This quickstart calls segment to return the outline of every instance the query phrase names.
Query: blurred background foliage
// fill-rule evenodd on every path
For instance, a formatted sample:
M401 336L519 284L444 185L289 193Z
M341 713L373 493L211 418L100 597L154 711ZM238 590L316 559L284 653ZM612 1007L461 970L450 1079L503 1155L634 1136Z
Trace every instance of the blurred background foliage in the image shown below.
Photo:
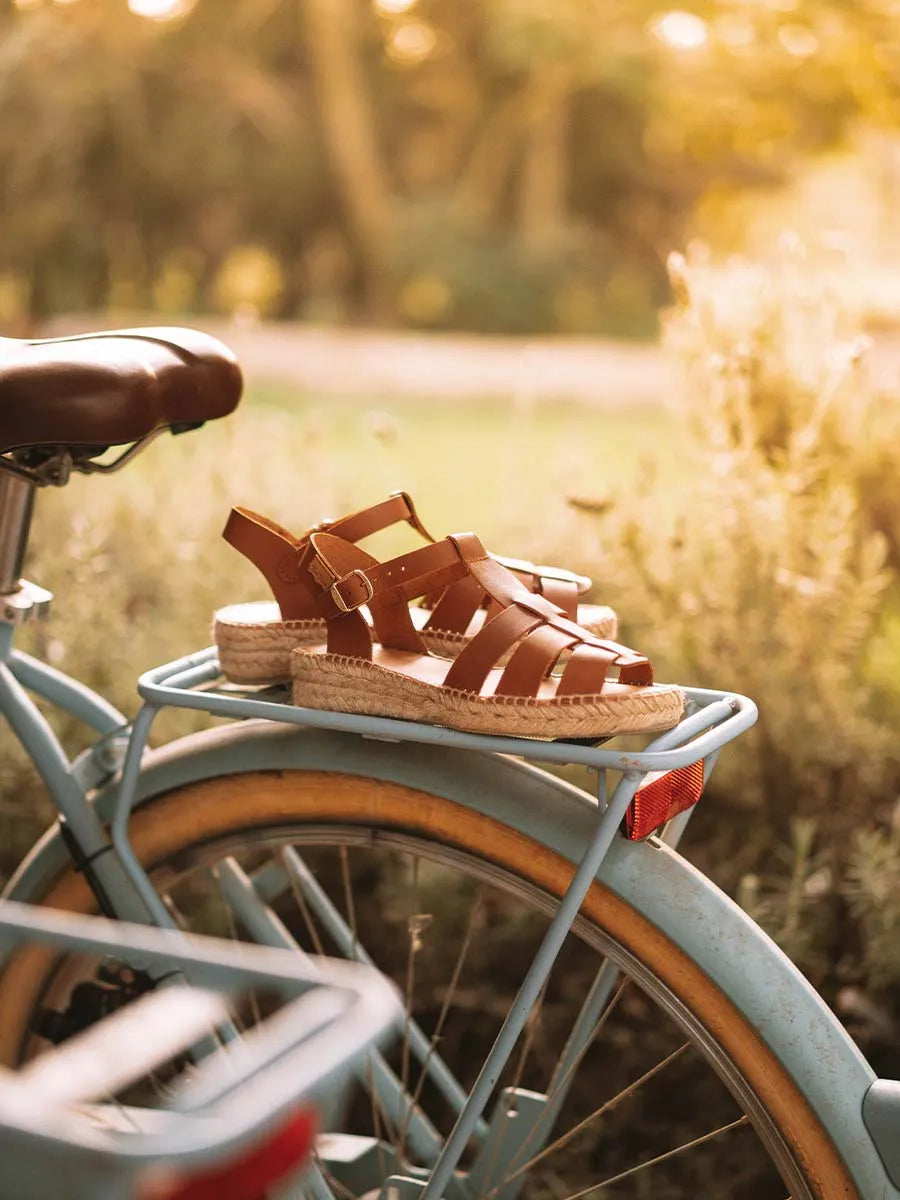
M23 326L64 310L246 311L279 318L350 320L484 331L647 334L667 297L665 255L696 228L731 241L747 226L740 200L793 179L811 154L833 149L874 130L896 128L900 90L900 21L895 0L764 0L699 0L688 12L647 0L611 5L599 0L93 0L0 0L0 321ZM899 168L880 142L871 153L896 204Z

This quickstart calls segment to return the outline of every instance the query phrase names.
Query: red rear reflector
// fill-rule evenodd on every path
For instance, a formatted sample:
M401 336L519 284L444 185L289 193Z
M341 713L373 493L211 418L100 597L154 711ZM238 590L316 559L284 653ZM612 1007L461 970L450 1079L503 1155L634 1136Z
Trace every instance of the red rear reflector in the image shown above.
M242 1156L228 1164L186 1179L172 1191L166 1193L165 1200L262 1200L268 1190L286 1178L309 1158L315 1135L316 1117L310 1109L296 1114L274 1134Z
M702 792L704 780L704 762L700 761L665 773L651 772L637 791L625 817L626 836L632 840L642 839L653 833L665 822L696 804Z

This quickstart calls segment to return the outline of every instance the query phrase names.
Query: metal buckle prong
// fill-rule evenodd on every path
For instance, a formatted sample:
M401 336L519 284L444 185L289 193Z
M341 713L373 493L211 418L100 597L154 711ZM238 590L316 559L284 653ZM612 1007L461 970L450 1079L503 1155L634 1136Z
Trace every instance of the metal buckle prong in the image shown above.
M330 588L330 595L336 606L341 612L346 613L354 611L363 605L368 604L374 596L374 588L370 580L362 569L356 569L333 583ZM355 576L359 577L362 581L367 593L365 597L357 603L348 605L339 591L340 585Z

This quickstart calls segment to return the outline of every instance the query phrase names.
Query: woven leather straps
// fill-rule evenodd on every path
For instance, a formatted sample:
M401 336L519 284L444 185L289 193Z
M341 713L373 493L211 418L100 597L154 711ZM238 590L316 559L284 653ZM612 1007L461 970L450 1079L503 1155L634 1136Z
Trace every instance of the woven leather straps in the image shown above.
M454 659L443 682L446 688L479 695L494 665L509 656L493 694L534 698L563 654L567 656L556 690L557 696L601 694L609 671L617 669L620 684L651 685L653 680L651 664L645 657L617 643L597 638L571 621L564 611L544 597L530 592L519 579L489 555L473 533L457 534L382 564L331 531L311 533L303 564L319 589L316 599L317 612L327 621L328 653L372 660L372 633L359 608L368 607L376 637L383 648L426 654L426 649L408 614L410 600L465 581L474 610L486 603L494 613Z

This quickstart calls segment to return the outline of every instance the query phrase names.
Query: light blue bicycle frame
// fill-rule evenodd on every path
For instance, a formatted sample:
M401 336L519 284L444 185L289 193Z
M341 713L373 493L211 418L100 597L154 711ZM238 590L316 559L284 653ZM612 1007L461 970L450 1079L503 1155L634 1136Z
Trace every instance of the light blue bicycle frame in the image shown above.
M394 1120L408 1124L408 1141L422 1169L394 1161L389 1185L401 1196L469 1200L500 1183L525 1141L533 1155L545 1141L565 1093L570 1064L577 1062L616 983L617 971L604 965L577 1019L548 1096L510 1089L487 1120L485 1106L593 880L600 879L639 909L701 966L750 1019L812 1104L865 1197L900 1197L900 1082L874 1080L874 1075L827 1008L768 939L711 884L658 842L628 843L616 835L635 792L648 771L666 771L705 759L707 778L721 746L754 723L756 707L742 696L688 689L688 716L640 752L464 734L430 725L301 709L261 694L215 689L220 670L211 649L149 672L138 683L144 704L133 724L89 688L12 648L13 624L0 620L0 710L32 759L61 815L60 826L33 851L6 890L11 899L38 901L72 856L88 874L110 916L165 928L174 923L128 842L131 811L156 791L189 781L241 771L293 765L352 772L390 778L451 797L490 816L493 803L505 809L499 817L573 861L573 877L471 1093L462 1089L414 1021L409 1031L411 1048L459 1117L445 1142L376 1051L371 1071L361 1076ZM240 922L258 942L300 950L266 903L284 886L286 873L347 955L367 961L345 921L320 889L298 854L287 851L281 864L271 862L250 878L230 859L221 868L224 890ZM219 730L157 754L146 755L147 737L157 711L166 706L192 708L241 720L229 733ZM30 692L78 718L99 735L94 745L70 763ZM371 1186L372 1139L345 1139L329 1169L350 1188ZM509 757L555 764L579 763L597 771L597 800ZM463 1149L473 1136L481 1145L468 1176L455 1171ZM676 843L689 814L682 815L664 833L669 845ZM498 1200L514 1200L522 1178L497 1188ZM313 1189L318 1200L332 1196L321 1177ZM622 775L607 797L608 771Z
M141 998L141 1010L127 1008L66 1044L60 1053L38 1059L37 1070L0 1071L0 1194L20 1200L45 1200L49 1196L88 1197L92 1200L130 1200L146 1168L187 1171L217 1164L259 1144L259 1139L295 1113L300 1101L326 1112L357 1064L362 1065L372 1041L395 1020L400 998L382 977L355 964L328 962L304 963L288 952L83 917L0 901L0 944L6 948L43 943L67 954L84 954L121 960L139 953L144 964L190 973L194 989L158 989ZM213 1055L168 1091L148 1122L148 1110L109 1103L109 1096L197 1044L197 1039L210 1040L210 1030L229 1022L226 996L233 1000L257 987L281 998L279 1014L242 1044L242 1055ZM96 1100L103 1120L84 1121L83 1105Z

